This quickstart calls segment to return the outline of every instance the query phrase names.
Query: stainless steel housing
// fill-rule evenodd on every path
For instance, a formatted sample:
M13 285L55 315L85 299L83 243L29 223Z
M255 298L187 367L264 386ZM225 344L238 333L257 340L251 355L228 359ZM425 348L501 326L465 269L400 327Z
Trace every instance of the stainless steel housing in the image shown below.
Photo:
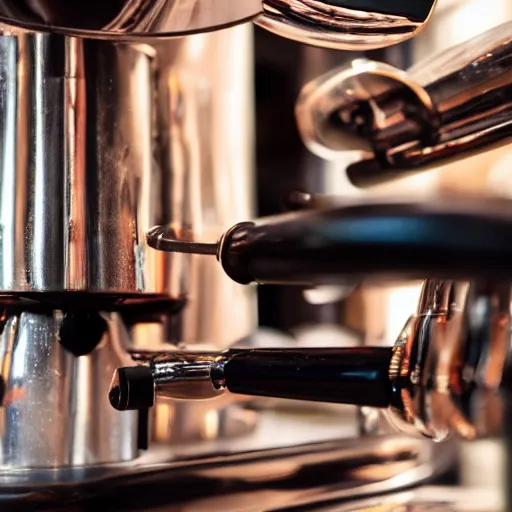
M20 294L28 292L95 292L120 296L146 293L180 298L181 289L170 290L158 279L158 263L145 252L144 231L152 223L155 167L152 158L153 121L152 110L152 49L76 39L45 33L20 33L0 36L0 87L2 152L1 165L0 218L2 226L0 288L3 293Z
M205 341L223 348L251 334L255 326L255 292L230 284L216 266L184 255L162 255L146 247L145 232L157 222L172 222L177 229L215 238L230 224L252 216L252 26L244 25L221 31L178 39L154 47L14 30L0 38L0 179L0 260L0 297L9 314L2 340L4 355L2 374L8 393L2 412L6 419L0 436L4 446L2 464L15 469L91 465L123 461L137 457L137 424L131 415L114 418L107 398L112 369L122 361L106 357L114 350L119 358L131 345L140 347L172 340L194 344ZM61 316L92 311L113 316L120 309L125 317L115 317L125 338L121 348L107 335L95 351L93 343L84 354L76 354L78 339L62 346L60 332ZM181 404L179 414L182 423L190 416L199 423L207 412ZM174 416L175 404L162 404L158 418ZM162 324L162 315L169 319L167 333ZM45 420L33 421L41 413Z
M105 299L100 306L108 309L128 303L150 302L168 309L192 297L188 310L191 315L200 307L199 291L209 304L217 302L216 293L238 305L240 329L233 329L230 342L247 335L253 328L253 291L241 291L225 282L221 272L187 255L163 255L146 247L145 232L160 221L171 222L179 230L192 230L215 239L230 223L251 217L252 119L249 51L251 47L250 27L242 26L219 32L193 36L156 47L73 38L45 33L18 33L0 37L1 113L2 144L0 205L1 237L0 292L17 301L20 297L55 302L63 292L67 301L85 301L92 292ZM211 333L226 323L219 316L212 327L206 319L225 310L201 310L205 328ZM220 55L229 57L223 66L216 65ZM190 334L179 341L190 341Z
M128 339L126 330L117 314L101 315L97 313L82 318L59 311L20 312L4 313L0 338L0 363L4 394L0 411L0 479L16 470L50 468L118 463L133 459L137 454L137 414L119 414L109 406L106 391L110 383L112 371L126 359ZM86 335L90 338L84 342L89 350L78 358L77 350L84 349L77 341ZM90 342L98 344L94 350L90 350Z

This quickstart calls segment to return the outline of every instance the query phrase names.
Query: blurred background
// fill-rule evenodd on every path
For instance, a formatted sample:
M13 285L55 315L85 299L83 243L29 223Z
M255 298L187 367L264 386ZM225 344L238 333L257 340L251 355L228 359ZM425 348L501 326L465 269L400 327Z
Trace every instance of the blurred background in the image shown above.
M401 45L375 52L355 53L331 51L308 47L284 40L256 28L255 35L256 50L257 182L258 214L264 216L284 211L283 199L293 190L349 196L366 195L405 195L411 198L427 198L440 193L512 196L512 146L505 147L441 168L365 191L354 188L346 179L343 162L329 163L313 156L304 147L297 133L294 116L295 101L303 85L322 74L355 58L362 57L386 62L396 67L404 69L443 50L472 38L493 27L512 19L512 0L440 0L432 21L419 36ZM304 290L293 287L265 286L259 288L259 323L266 328L285 332L295 337L298 344L313 345L393 344L407 317L415 311L421 283L411 283L403 286L383 287L359 287L343 289ZM484 486L498 489L501 483L503 458L499 441L488 440L461 446L459 476L461 484L468 486Z
M339 52L309 47L277 37L256 27L255 32L256 59L257 173L258 215L271 215L284 211L283 198L293 190L340 195L344 196L389 194L427 197L445 191L458 194L512 194L512 149L506 147L439 169L364 191L356 189L346 180L343 162L325 162L307 152L298 136L294 116L294 105L300 90L305 83L334 68L360 57L383 61L404 70L419 61L469 39L495 26L512 19L512 0L440 0L433 18L419 36L403 44L383 50L361 53ZM418 293L418 285L394 289L357 289L348 300L343 300L343 290L321 290L314 293L290 287L267 286L259 288L259 316L261 325L305 337L309 325L320 322L329 336L362 339L367 343L392 343ZM371 318L365 313L371 309Z

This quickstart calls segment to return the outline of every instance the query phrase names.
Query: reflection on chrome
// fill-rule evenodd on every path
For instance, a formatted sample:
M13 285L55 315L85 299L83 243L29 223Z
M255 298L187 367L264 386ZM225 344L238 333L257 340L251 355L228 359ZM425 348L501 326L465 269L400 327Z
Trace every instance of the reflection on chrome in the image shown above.
M357 158L347 168L348 177L357 185L364 186L402 176L409 172L427 169L508 143L512 136L512 23L506 23L486 33L416 65L405 73L385 64L358 59L343 69L334 71L306 85L297 103L297 121L303 140L309 149L323 158L334 159L351 151Z
M500 433L506 400L500 392L506 377L505 373L510 344L510 283L426 281L418 313L409 319L397 341L390 370L390 379L396 383L394 402L389 417L397 426L413 432L418 431L427 436L439 440L446 439L450 433L469 440Z
M226 391L249 395L340 403L389 409L388 419L399 429L411 434L419 434L442 442L452 434L468 440L500 433L505 405L501 393L510 343L510 284L476 281L468 283L427 279L424 284L417 313L408 320L392 349L381 347L349 348L253 349L246 350L234 349L220 353L200 353L172 351L136 356L141 365L116 369L111 389L111 404L118 410L142 409L152 407L156 397L196 399L212 398Z
M353 0L267 0L263 2L264 15L256 18L256 24L281 36L308 44L336 49L359 50L381 48L402 42L416 35L429 19L437 0L426 0L389 2L374 0L359 1Z
M377 0L272 0L120 0L109 2L98 9L96 3L89 0L75 0L71 8L67 2L43 0L27 2L22 6L15 0L0 0L0 20L6 23L22 26L26 28L59 31L68 35L81 35L117 38L134 38L152 36L176 36L208 29L226 27L256 18L257 24L284 37L305 43L338 49L363 49L378 48L396 44L414 36L427 22L438 0L417 0L413 2L406 0L381 1Z
M162 36L198 32L208 29L226 27L249 20L261 12L261 0L116 0L105 2L86 0L76 0L71 4L65 0L41 0L20 2L16 0L0 0L0 20L8 24L33 29L59 31L67 35L81 35L118 38L153 36Z

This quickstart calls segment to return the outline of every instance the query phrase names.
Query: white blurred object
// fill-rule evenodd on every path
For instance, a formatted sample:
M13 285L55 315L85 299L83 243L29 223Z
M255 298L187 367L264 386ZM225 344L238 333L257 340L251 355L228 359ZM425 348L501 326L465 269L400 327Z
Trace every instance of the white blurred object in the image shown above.
M253 335L250 340L252 348L292 348L296 347L296 342L295 338L278 330L265 327L260 327Z
M466 443L462 443L460 447L460 479L462 487L481 488L493 490L498 494L506 487L506 478L505 449L501 440L487 439Z
M402 330L409 316L415 314L417 309L421 292L422 282L411 283L411 284L389 289L388 293L387 310L387 323L386 336L383 342L384 345L391 346L396 342L396 338Z
M508 151L503 153L492 166L488 174L487 187L487 191L493 195L512 199L512 151Z
M348 283L343 286L320 286L304 290L303 293L304 298L309 304L316 305L320 305L329 304L340 301L348 297L354 290L358 284Z
M418 61L453 46L468 40L494 27L512 19L512 2L508 0L440 0L428 26L413 40L414 61Z
M360 346L362 342L361 336L348 329L336 324L327 324L322 324L304 325L294 331L295 338L297 347L353 347Z

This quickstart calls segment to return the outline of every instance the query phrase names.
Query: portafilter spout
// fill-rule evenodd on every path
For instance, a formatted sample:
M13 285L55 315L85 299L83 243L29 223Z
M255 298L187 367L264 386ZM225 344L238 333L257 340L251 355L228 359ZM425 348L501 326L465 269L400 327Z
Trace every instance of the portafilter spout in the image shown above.
M331 160L341 159L347 166L348 177L357 186L369 186L465 158L507 143L512 137L512 21L495 28L471 40L417 64L406 72L381 63L360 59L343 68L334 70L306 85L303 89L296 105L296 118L300 134L306 146L320 157Z

